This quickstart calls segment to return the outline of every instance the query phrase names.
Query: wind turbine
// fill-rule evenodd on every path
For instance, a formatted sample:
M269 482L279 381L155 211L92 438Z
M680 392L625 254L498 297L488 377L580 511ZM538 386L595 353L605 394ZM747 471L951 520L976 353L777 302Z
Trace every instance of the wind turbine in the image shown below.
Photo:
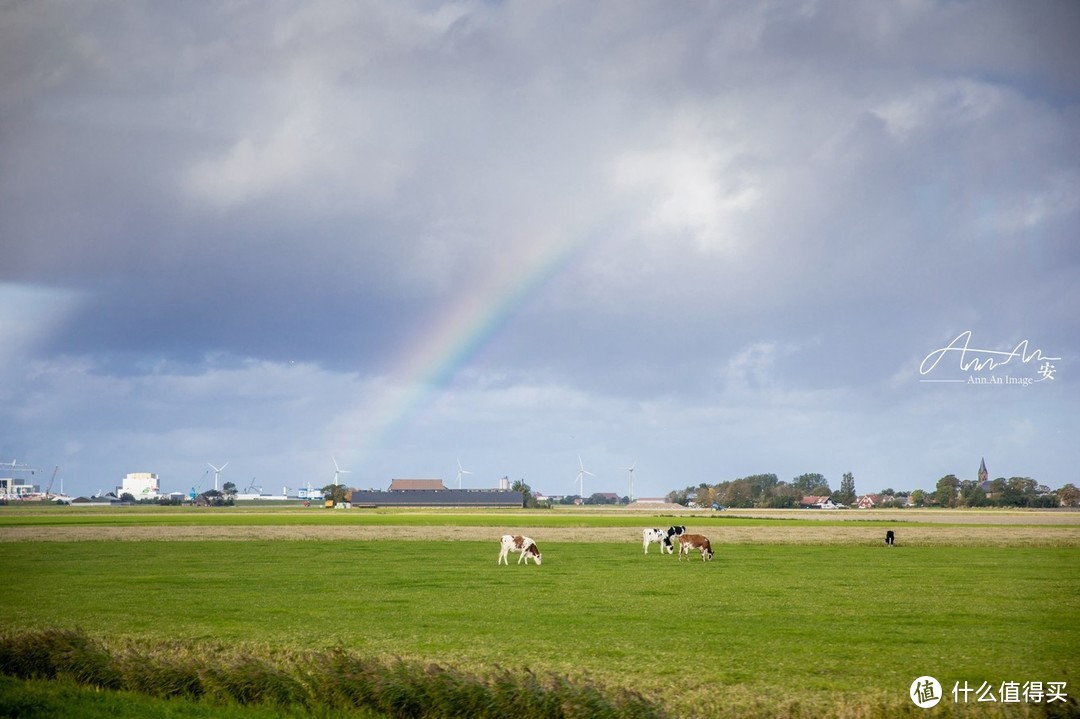
M228 461L221 466L222 467L217 467L212 464L208 463L208 464L214 471L214 488L216 492L219 489L218 484L218 480L220 472L228 465Z
M623 469L627 470L629 474L629 486L628 499L632 502L634 498L634 477L633 473L636 462L635 460L629 467L624 467Z
M340 474L346 474L352 472L349 470L345 470L341 469L336 461L336 459L332 457L335 466L334 481L335 486L339 483L338 480Z
M579 465L580 469L577 478L579 485L579 495L584 500L584 494L583 483L585 474L594 478L596 476L584 468L583 461L579 453Z
M463 469L461 464L460 459L457 460L458 466L457 479L458 489L461 489L461 485L462 475L472 474L471 472Z

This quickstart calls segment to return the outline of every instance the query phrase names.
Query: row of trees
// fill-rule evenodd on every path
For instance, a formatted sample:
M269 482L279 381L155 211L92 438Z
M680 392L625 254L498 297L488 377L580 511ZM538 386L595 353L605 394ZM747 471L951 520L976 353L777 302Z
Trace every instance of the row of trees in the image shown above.
M799 506L802 499L807 496L829 496L835 503L848 505L856 503L855 481L852 473L845 473L837 490L832 490L827 479L819 473L807 473L794 478L791 482L780 481L774 473L753 475L712 485L705 483L668 493L666 498L669 502L686 505L692 502L701 507L720 506L738 508L794 508Z
M976 481L962 480L950 474L938 481L934 492L883 489L878 493L876 506L1009 507L1080 507L1080 490L1070 483L1055 491L1027 477L998 478L983 485ZM702 507L720 506L738 508L796 508L806 496L829 496L834 503L852 506L858 501L853 473L843 474L839 489L833 491L824 476L817 473L803 473L789 482L782 481L774 474L753 475L712 485L705 483L670 492L666 497L669 502L685 505L693 503Z
M950 473L938 481L933 495L934 503L944 507L987 507L992 506L1046 508L1080 506L1080 489L1068 483L1056 491L1039 484L1033 479L1025 477L997 478L985 484L970 480L960 480Z

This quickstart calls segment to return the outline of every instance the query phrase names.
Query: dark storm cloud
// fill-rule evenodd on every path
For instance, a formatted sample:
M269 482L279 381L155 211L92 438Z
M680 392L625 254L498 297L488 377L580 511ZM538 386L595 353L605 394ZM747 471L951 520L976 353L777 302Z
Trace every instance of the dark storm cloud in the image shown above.
M883 449L885 434L925 443L931 422L911 417L913 406L953 428L958 410L988 411L987 431L964 423L957 442L966 453L1004 436L1019 467L1039 432L1072 427L1060 411L1077 386L1065 372L1045 405L921 394L914 369L923 355L967 328L996 349L1029 337L1064 358L1077 356L1080 258L1075 241L1080 198L1077 50L1080 11L1065 3L735 3L674 7L667 3L326 3L195 6L142 3L15 3L0 11L0 270L6 399L22 408L21 440L77 466L107 465L114 474L133 461L173 468L218 450L266 456L264 475L348 449L393 424L423 468L459 447L502 457L554 474L558 453L620 454L624 447L649 446L669 488L697 478L724 453L730 473L775 456L784 467L846 453L851 431L865 430L851 461L883 474L897 451L921 483L941 462L915 463L909 450ZM454 353L454 341L476 347L409 424L389 396ZM497 323L432 345L462 306L507 307L518 279L530 288ZM371 471L394 472L400 448L390 438L372 451ZM545 247L571 246L563 265L532 286ZM101 415L94 441L56 439L85 433L64 418ZM1043 415L1035 434L1009 429L1027 413ZM125 424L155 427L132 444L120 437ZM244 409L274 421L245 428Z

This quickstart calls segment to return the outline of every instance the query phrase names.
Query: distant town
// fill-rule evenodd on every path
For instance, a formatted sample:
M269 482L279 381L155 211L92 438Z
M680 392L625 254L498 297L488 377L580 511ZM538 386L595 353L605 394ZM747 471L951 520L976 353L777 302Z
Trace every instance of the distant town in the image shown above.
M78 505L115 505L144 504L218 506L252 502L293 502L326 507L402 507L437 506L515 508L542 508L557 505L624 505L721 510L731 508L802 509L861 509L923 507L961 508L966 507L1080 508L1080 489L1071 483L1054 490L1029 477L991 478L983 458L974 479L961 479L951 473L938 480L934 491L882 489L874 493L857 494L854 475L845 472L836 491L822 474L808 473L783 482L774 474L760 474L712 484L704 483L669 492L665 497L637 497L601 491L588 495L546 495L532 490L523 480L499 479L498 486L487 489L448 488L442 479L392 479L385 490L352 488L335 482L319 487L282 488L280 493L264 492L262 487L250 486L242 490L231 482L219 483L221 467L214 467L214 489L162 492L159 474L148 472L127 473L113 490L89 496L72 497L64 493L62 484L56 485L57 467L45 485L27 480L37 477L37 470L16 462L0 462L0 489L0 502L47 502Z
M855 478L849 473L845 473L838 489L832 490L827 480L820 474L803 474L789 482L779 480L775 474L755 475L712 485L704 484L668 493L667 501L687 507L840 509L851 508L863 509L921 507L963 508L992 507L1040 508L1080 507L1080 489L1071 483L1054 490L1028 477L990 478L983 462L976 479L961 479L949 473L938 480L934 491L884 488L874 493L858 494L855 488Z

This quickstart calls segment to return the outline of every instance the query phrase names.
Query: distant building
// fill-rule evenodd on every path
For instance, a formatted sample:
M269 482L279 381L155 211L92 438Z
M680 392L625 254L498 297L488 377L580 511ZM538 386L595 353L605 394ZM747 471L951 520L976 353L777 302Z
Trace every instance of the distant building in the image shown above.
M72 505L107 506L118 506L122 504L120 500L116 496L111 493L89 497L80 496L70 501Z
M860 509L869 509L878 506L882 501L882 495L876 494L868 494L858 498L857 503L857 507Z
M500 489L447 489L441 479L392 479L389 490L363 490L352 488L346 492L346 502L353 507L383 507L387 506L406 507L478 507L519 508L523 506L523 493L503 488L504 482L500 482Z
M346 501L353 507L474 507L519 508L523 507L523 497L520 492L492 489L419 489L394 489L389 491L351 489L346 494Z
M422 490L443 491L447 489L441 479L392 479L389 491L409 491Z
M40 492L39 486L17 477L16 474L35 476L36 470L24 464L20 464L13 460L11 462L0 465L0 471L5 472L8 476L0 477L0 499L18 499L35 498Z
M39 486L34 484L25 484L19 479L12 477L0 478L0 498L5 499L21 499L39 494L40 490Z
M834 503L829 496L803 496L800 502L800 508L809 509L838 509L841 505Z
M141 472L126 474L122 481L122 485L117 488L116 494L121 497L126 493L132 495L136 500L145 499L155 499L159 497L160 490L159 479L157 473Z
M980 466L977 474L979 487L985 492L989 492L989 477L984 458L981 458Z

